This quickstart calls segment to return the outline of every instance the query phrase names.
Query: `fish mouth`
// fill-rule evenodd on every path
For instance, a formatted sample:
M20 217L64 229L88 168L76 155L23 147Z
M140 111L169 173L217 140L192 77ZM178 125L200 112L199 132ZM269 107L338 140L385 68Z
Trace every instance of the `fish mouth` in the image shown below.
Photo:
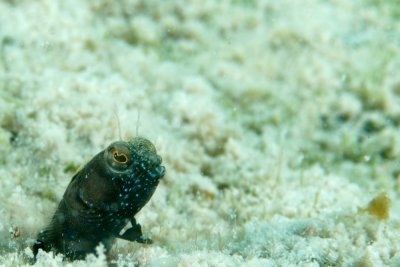
M153 168L148 170L147 173L149 175L154 179L162 179L164 177L166 168L164 166L160 165L157 166Z
M150 178L152 180L157 180L161 179L165 175L165 171L166 171L165 167L161 165L162 159L160 155L158 155L155 147L150 141L145 138L141 137L136 137L129 141L132 154L135 159L137 159L137 162L134 167L138 172L140 177L144 175L146 179Z
M158 180L164 177L165 173L165 167L161 165L161 161L161 157L157 156L160 158L160 160L152 164L148 164L146 167L143 163L143 165L141 165L142 172L147 174L149 176L154 180Z
M161 165L162 161L162 160L161 156L157 155L153 155L152 157L147 159L147 160L141 162L138 167L140 175L141 176L145 175L153 180L158 180L164 177L166 169L165 167Z

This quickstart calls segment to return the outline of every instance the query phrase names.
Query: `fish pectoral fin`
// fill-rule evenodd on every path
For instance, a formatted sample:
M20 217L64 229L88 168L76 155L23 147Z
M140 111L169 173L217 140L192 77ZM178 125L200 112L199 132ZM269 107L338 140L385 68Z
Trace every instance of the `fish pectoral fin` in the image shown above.
M126 230L123 234L118 236L118 238L134 242L135 241L139 243L147 244L151 244L153 241L149 238L144 237L142 231L141 226L134 218L131 220L132 226L132 227Z
M42 249L43 251L44 247L44 243L41 241L37 240L32 247L32 251L34 256L33 260L36 261L36 257L39 251L39 249Z
M146 244L151 244L153 241L149 238L147 238L142 235L136 231L135 230L135 229L130 228L123 233L123 234L118 236L118 238L134 242L135 241L139 243Z

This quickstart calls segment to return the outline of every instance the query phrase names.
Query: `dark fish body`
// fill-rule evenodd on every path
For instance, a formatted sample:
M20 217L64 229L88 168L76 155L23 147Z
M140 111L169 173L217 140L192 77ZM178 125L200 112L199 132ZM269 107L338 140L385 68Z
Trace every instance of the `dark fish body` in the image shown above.
M49 225L39 233L37 240L33 247L33 252L36 258L39 249L64 254L67 259L84 259L88 253L95 253L95 249L101 242L104 246L107 253L110 249L116 237L142 243L148 243L152 241L143 237L140 224L137 223L133 216L147 203L153 194L159 182L165 173L165 167L161 165L161 159L152 143L146 139L137 137L128 142L119 141L112 143L109 147L98 154L81 170L71 180ZM133 225L121 235L121 230L126 226L129 221Z

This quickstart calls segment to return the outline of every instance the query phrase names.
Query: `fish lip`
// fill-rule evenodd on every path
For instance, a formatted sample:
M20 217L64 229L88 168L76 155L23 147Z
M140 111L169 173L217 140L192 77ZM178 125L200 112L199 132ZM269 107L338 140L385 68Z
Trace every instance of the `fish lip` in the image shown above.
M131 171L131 176L130 174L131 179L135 180L139 180L143 179L149 181L157 181L161 179L162 179L165 174L166 170L165 166L161 165L159 161L155 162L153 160L153 164L148 164L150 163L145 161L140 163L139 163L132 166Z
M162 179L165 175L166 170L165 166L159 165L155 168L154 168L157 172L159 174L159 178L157 179Z
M146 172L148 174L153 178L161 179L165 174L165 170L166 170L165 166L161 165L162 161L162 157L156 154L151 158L147 159L147 161L143 161L139 166L142 172Z
M141 170L143 171L153 179L156 181L157 180L159 180L163 178L165 174L166 169L165 166L163 166L159 164L158 164L146 169L145 170Z

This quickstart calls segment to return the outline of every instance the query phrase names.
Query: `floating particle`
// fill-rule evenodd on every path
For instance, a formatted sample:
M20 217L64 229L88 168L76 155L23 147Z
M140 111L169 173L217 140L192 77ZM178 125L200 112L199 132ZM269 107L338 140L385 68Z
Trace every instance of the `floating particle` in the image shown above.
M381 193L370 201L366 209L365 210L371 215L375 217L380 220L388 220L390 216L390 209L391 201L389 197L388 197L386 193Z

